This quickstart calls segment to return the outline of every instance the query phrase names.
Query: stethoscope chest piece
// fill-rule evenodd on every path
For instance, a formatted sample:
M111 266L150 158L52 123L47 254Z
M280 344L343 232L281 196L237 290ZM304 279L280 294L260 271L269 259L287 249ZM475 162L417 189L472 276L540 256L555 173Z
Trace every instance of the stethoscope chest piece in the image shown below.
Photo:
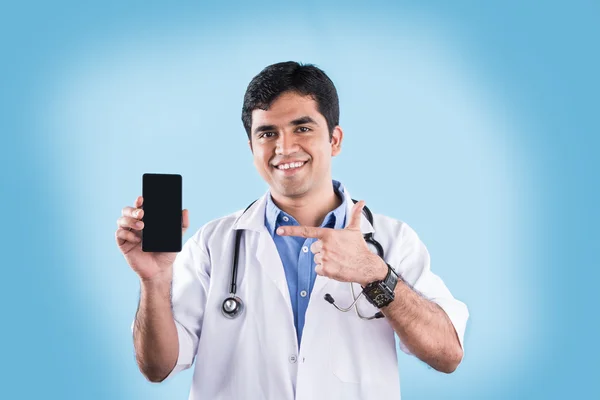
M235 296L230 296L224 300L221 310L223 314L226 318L233 319L235 318L243 312L244 308L243 302L239 297Z

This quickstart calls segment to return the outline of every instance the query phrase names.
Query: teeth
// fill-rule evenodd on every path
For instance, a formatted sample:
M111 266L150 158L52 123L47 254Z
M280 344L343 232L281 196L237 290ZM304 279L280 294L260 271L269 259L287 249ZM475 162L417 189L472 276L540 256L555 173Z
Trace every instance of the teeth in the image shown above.
M280 165L276 167L281 170L286 170L292 168L298 168L305 164L303 163L305 162L294 162L296 163L292 163L280 164Z

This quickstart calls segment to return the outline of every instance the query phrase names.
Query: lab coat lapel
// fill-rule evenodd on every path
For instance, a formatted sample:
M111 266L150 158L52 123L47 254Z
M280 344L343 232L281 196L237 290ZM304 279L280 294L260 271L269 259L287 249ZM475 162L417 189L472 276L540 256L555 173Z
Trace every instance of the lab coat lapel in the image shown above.
M274 241L264 224L265 210L269 193L267 192L250 207L246 212L239 216L233 226L233 230L244 230L251 231L258 238L254 242L256 246L256 257L263 271L278 289L288 305L291 313L291 302L283 265ZM248 250L252 251L251 246Z
M322 297L320 294L323 289L330 283L331 279L329 278L317 275L311 296L311 300L313 298ZM349 217L351 213L354 203L348 191L344 187L344 193L346 204L346 224L348 223ZM363 234L370 233L374 232L374 229L364 214L361 215L361 233Z
M259 234L256 256L264 272L277 287L284 299L289 306L290 311L292 310L290 297L286 278L282 262L275 244L267 229L263 227Z

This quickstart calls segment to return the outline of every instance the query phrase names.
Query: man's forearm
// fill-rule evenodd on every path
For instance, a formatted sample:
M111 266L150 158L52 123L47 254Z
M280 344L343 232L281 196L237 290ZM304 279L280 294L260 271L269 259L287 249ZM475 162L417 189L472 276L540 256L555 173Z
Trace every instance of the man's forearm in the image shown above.
M407 348L417 357L439 371L450 373L454 371L462 359L463 352L454 327L447 314L435 303L424 298L400 278L395 290L395 300L389 305L381 309L394 330Z
M141 281L141 289L140 302L134 325L134 345L136 352L136 358L140 369L147 379L153 382L159 382L165 379L173 369L177 361L179 349L178 336L172 312L170 294L171 288L172 272L168 271L164 278L147 281Z

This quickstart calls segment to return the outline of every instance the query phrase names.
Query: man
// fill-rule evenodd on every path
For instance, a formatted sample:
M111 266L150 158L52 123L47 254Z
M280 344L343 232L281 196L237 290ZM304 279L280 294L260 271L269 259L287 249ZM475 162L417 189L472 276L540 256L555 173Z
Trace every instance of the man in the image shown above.
M375 213L372 224L363 212L364 201L354 203L342 183L332 180L331 159L342 151L343 132L340 126L337 90L324 72L314 66L288 62L268 66L251 81L245 93L242 118L257 169L271 190L247 209L206 224L187 241L181 253L142 253L140 243L143 198L139 197L133 207L125 207L118 221L117 242L129 265L141 278L141 298L133 329L137 361L143 374L152 382L161 381L197 362L189 399L381 399L400 398L400 392L394 332L399 336L401 349L445 373L452 373L463 358L462 342L468 314L466 306L452 296L440 278L431 272L428 252L414 231L405 223ZM379 257L363 236L370 235L380 243L384 258ZM225 311L236 304L223 302L229 297L239 298L239 314ZM330 302L341 308L352 304L365 287L352 312L340 312ZM232 272L235 249L238 248L237 277ZM183 230L189 226L189 212L183 211ZM379 313L386 318L366 319ZM236 247L236 232L241 236Z

